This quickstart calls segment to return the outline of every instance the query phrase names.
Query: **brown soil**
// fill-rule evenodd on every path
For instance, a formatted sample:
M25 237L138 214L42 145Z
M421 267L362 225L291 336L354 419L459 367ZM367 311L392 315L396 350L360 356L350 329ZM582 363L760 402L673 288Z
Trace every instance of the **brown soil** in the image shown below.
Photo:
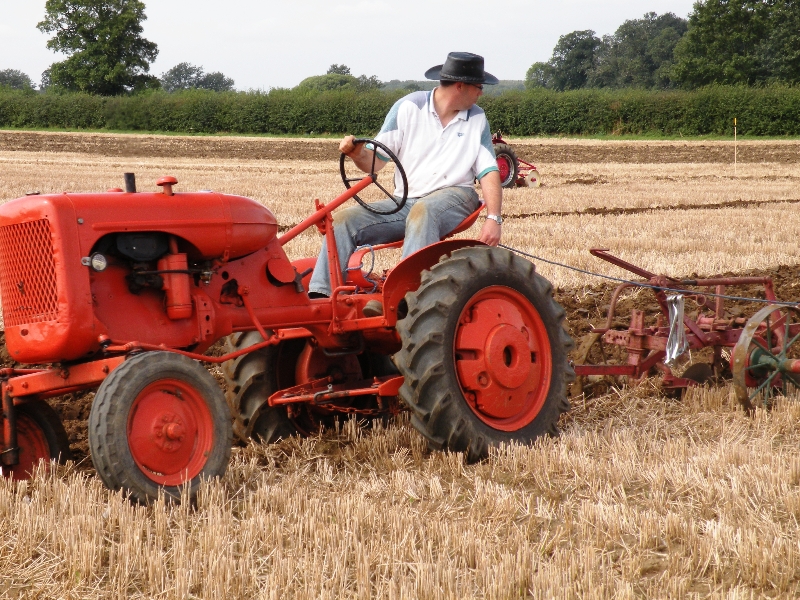
M338 139L317 139L249 137L173 136L127 134L100 134L48 132L0 131L0 151L65 152L114 157L176 157L307 160L311 161L335 159L338 155ZM556 139L510 140L521 159L543 164L554 163L694 163L733 163L733 142L667 142L621 141L597 143ZM738 143L738 161L744 163L774 162L779 163L796 163L800 158L800 142L791 141L757 142L747 141ZM597 183L576 180L576 184Z

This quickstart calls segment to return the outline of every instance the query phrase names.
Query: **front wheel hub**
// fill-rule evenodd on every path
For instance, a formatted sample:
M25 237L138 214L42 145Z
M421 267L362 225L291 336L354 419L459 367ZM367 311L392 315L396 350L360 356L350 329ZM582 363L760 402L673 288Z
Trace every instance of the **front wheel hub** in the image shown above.
M463 394L473 412L485 423L498 430L515 431L531 423L539 413L548 394L552 369L549 338L543 322L536 309L525 296L509 288L496 286L486 288L471 298L463 310L458 323L454 350L456 367Z
M202 471L213 443L213 420L200 394L190 385L178 379L163 379L147 386L136 397L128 417L128 443L133 459L139 467L151 480L162 485L177 485L194 478Z

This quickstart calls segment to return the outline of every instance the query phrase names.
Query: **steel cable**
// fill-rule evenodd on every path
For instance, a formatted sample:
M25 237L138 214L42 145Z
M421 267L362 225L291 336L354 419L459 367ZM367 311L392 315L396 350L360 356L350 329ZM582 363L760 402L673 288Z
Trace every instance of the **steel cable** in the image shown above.
M795 307L798 306L798 302L773 301L766 299L719 294L708 292L700 292L679 288L675 288L660 286L644 282L639 282L616 277L594 272L527 253L523 251L500 243L498 246L531 259L584 274L621 283L628 284L638 287L689 295L700 295L739 301Z

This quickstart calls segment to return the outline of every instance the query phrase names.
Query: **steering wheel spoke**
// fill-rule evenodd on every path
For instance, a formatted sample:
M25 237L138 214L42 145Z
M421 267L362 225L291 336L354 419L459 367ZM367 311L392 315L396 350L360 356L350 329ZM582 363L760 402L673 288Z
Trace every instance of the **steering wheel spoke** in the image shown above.
M406 205L408 185L406 174L396 155L382 143L372 139L364 138L353 139L354 144L368 143L372 145L373 152L371 168L371 175L374 183L386 197L392 200L395 207L388 210L383 210L376 208L370 203L365 201L357 195L352 196L359 204L369 211L381 215L391 215L401 210ZM389 158L389 162L393 162L403 181L403 195L399 199L388 191L377 181L376 166L378 158L378 149ZM352 183L361 181L364 177L348 177L345 170L346 156L343 152L340 156L340 173L346 189L350 189Z

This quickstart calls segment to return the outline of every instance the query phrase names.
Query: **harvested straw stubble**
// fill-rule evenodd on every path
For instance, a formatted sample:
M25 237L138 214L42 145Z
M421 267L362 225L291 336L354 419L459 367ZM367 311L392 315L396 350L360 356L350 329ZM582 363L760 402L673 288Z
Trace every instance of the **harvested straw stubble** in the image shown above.
M627 597L737 596L748 593L789 596L797 592L798 533L795 520L800 513L798 404L783 401L771 412L758 411L753 420L734 408L726 390L693 390L681 404L653 400L647 387L595 399L591 410L575 411L562 437L527 447L503 447L482 464L469 466L458 455L426 454L423 441L407 425L399 424L364 434L353 421L324 436L238 450L224 480L203 485L196 508L158 503L148 509L130 506L120 495L103 489L98 481L76 472L42 475L30 483L0 485L0 516L8 525L0 577L31 595L105 597L117 594L133 597L388 597L404 598Z
M653 380L640 387L576 403L575 410L563 420L563 437L526 448L505 448L480 465L465 465L460 456L426 452L422 439L404 422L364 434L350 421L341 430L310 439L237 449L225 479L204 486L196 508L158 503L149 508L132 507L85 471L67 469L24 483L0 482L0 516L8 534L0 550L0 595L84 597L336 597L455 598L574 597L795 596L800 592L797 519L800 514L799 404L781 401L772 412L757 411L752 420L737 409L728 388L690 391L682 403L661 399ZM711 273L741 265L795 263L792 212L773 204L756 207L667 211L629 215L545 217L507 220L505 241L530 252L597 270L604 265L586 252L591 245L607 245L635 263L674 274ZM31 189L92 191L118 186L121 171L136 170L141 185L171 171L190 189L211 188L255 197L277 212L282 223L296 222L306 215L314 197L331 198L342 190L334 164L213 159L109 159L76 155L1 153L0 159L17 173L0 181L0 196L9 199ZM518 213L674 203L675 185L663 185L664 167L652 164L611 166L578 161L552 170L552 186L508 193L507 208L519 204ZM717 180L732 196L746 188L748 201L786 199L794 168L763 165L757 171L775 169L775 180ZM727 196L699 171L678 181L683 203L698 203ZM316 253L320 239L312 232L288 248L294 257ZM571 178L608 178L604 184L567 183ZM583 280L564 278L558 285L583 287Z

